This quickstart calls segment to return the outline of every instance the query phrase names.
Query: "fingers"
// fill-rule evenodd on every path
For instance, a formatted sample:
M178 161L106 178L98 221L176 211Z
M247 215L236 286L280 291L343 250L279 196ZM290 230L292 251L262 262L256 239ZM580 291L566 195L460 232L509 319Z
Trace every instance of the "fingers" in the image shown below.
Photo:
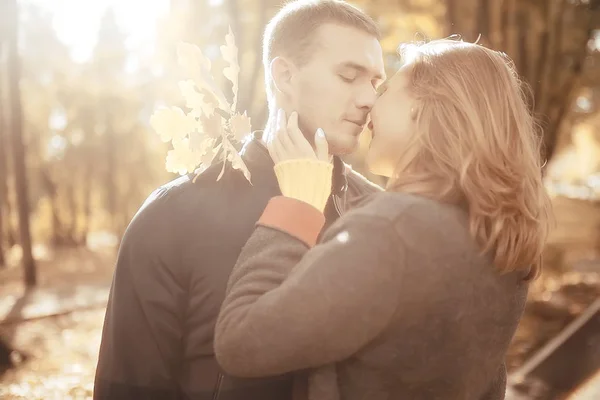
M315 152L313 148L303 133L300 129L298 123L298 112L293 112L288 120L287 129L288 135L291 141L296 148L300 155L306 158L315 158Z
M275 132L269 139L267 146L269 152L275 163L287 160L296 159L316 159L328 162L330 161L327 142L323 130L319 128L316 133L314 139L314 149L300 129L298 123L298 113L293 111L287 119L284 109L279 109L277 115Z
M285 161L285 151L282 146L280 140L276 137L268 142L267 145L268 150L270 155L274 162L276 164L282 161Z
M288 135L292 142L298 147L302 147L306 140L304 136L298 126L298 115L295 111L290 114L287 124L287 129Z
M320 128L316 130L315 139L315 152L318 160L329 162L329 155L328 144L323 130Z
M282 149L289 151L287 152L293 151L294 144L289 136L289 132L287 126L288 126L288 122L286 114L283 109L279 109L278 114L278 122L277 126L276 137L280 142Z

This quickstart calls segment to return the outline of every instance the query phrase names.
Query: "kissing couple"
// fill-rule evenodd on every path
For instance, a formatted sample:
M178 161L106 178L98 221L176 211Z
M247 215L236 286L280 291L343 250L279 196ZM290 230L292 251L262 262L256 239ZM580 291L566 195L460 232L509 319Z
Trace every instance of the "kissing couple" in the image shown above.
M386 78L378 27L369 16L342 0L298 0L285 4L268 24L264 33L263 58L269 114L264 130L245 145L241 155L252 176L251 186L240 171L228 167L219 181L222 165L212 165L195 180L185 175L153 191L131 222L120 246L105 319L94 388L94 400L371 400L396 399L493 400L505 398L506 380L505 356L524 309L529 285L540 273L542 251L548 232L552 208L542 180L539 133L525 96L525 88L507 55L483 46L449 39L400 46L401 67ZM385 189L372 183L345 164L341 157L356 151L362 131L372 133L366 161L370 172L388 178Z

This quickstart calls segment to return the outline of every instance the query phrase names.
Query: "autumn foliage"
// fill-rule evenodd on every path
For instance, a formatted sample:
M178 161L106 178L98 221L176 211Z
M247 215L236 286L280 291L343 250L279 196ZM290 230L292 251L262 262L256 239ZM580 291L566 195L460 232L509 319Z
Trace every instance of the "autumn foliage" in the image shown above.
M152 115L150 122L152 126L164 142L171 142L173 149L168 152L166 159L166 169L170 172L184 174L194 171L199 174L215 162L229 161L234 168L242 170L246 178L250 181L251 175L234 145L244 140L251 131L250 119L245 111L242 115L236 110L238 95L238 78L240 70L234 35L230 28L225 38L226 44L220 47L222 57L228 63L222 74L232 83L233 99L229 102L211 74L211 62L197 46L187 43L179 43L177 52L179 64L191 79L179 82L179 89L186 102L187 113L178 107L161 108ZM223 162L223 167L218 179L222 176L226 163Z

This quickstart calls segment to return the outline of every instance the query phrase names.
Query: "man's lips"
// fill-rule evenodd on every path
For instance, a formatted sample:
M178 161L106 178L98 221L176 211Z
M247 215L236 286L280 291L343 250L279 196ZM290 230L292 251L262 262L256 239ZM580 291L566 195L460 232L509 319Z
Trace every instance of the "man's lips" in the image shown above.
M347 121L352 123L356 125L362 129L363 128L364 128L366 121L364 120L352 120L348 119Z

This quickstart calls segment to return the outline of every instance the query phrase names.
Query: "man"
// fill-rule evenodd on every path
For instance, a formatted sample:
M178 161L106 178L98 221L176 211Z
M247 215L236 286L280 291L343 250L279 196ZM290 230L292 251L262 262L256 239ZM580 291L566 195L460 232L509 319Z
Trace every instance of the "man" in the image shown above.
M174 399L283 400L292 398L292 376L284 376L265 379L240 379L224 375L215 360L213 348L213 333L229 275L242 249L269 199L280 193L271 158L259 138L245 145L243 157L252 175L251 186L240 172L229 167L220 181L216 180L222 166L216 165L206 170L194 183L190 175L180 178L158 189L148 198L127 229L120 249L106 314L96 375L94 400ZM270 115L264 134L268 136L275 128L278 110L298 111L300 128L311 138L318 127L325 131L332 156L340 156L354 151L370 110L376 98L376 87L385 78L378 30L374 22L360 11L344 2L332 0L293 2L282 8L266 28L263 51ZM334 221L353 197L379 189L361 176L347 169L338 157L334 157L334 186L325 211L328 224Z

